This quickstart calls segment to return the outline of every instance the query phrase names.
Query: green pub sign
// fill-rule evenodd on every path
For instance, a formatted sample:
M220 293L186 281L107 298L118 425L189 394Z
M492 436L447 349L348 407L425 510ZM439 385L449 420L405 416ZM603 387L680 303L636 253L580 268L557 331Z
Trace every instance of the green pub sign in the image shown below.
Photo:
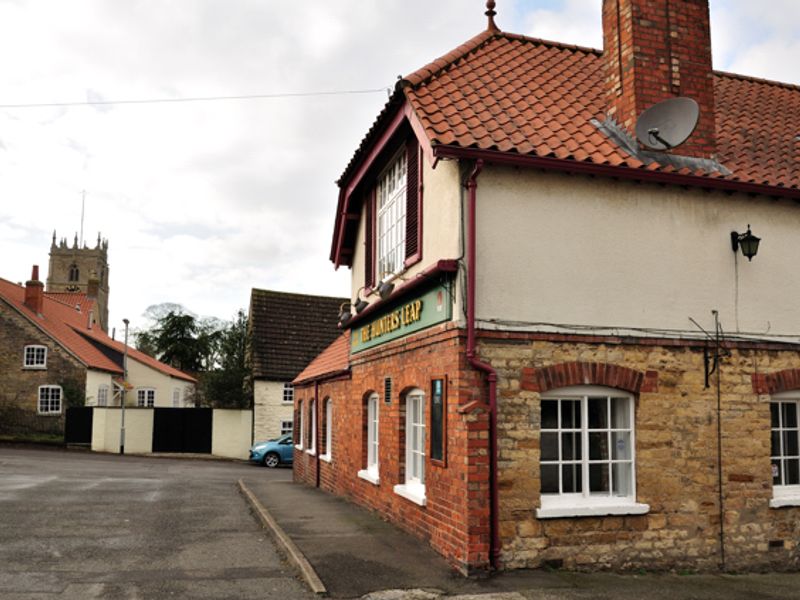
M356 353L405 336L451 319L452 309L449 287L440 285L419 296L408 301L395 308L384 312L365 324L353 328L351 335L351 352Z

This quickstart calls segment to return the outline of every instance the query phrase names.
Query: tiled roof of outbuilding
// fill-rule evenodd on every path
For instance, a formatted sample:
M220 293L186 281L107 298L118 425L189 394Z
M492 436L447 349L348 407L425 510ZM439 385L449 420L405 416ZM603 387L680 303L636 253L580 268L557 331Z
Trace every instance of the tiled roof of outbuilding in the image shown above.
M346 371L349 367L350 343L350 331L343 333L311 362L294 380L295 384L312 381L327 376L341 373Z
M536 157L593 163L597 165L711 177L796 190L800 188L800 88L796 86L715 71L715 113L718 162L731 173L682 170L652 162L645 164L602 133L591 121L605 121L604 65L601 51L500 32L484 31L448 54L405 77L384 110L370 130L341 178L345 181L403 97L409 102L431 145L496 151Z
M249 324L251 368L254 378L290 382L323 350L342 332L338 327L338 312L343 303L350 302L347 298L324 297L253 289L251 295Z

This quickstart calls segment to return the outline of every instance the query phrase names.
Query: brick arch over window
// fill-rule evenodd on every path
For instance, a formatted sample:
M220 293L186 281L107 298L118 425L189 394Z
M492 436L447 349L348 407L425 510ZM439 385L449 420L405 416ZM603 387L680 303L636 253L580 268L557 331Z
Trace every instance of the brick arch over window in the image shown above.
M640 371L609 363L572 362L558 364L540 368L522 368L521 388L528 391L545 392L550 390L579 385L598 385L627 391L635 394L656 392L658 383L658 371Z
M787 369L766 374L753 373L752 377L752 384L754 393L759 394L773 394L800 389L800 369Z

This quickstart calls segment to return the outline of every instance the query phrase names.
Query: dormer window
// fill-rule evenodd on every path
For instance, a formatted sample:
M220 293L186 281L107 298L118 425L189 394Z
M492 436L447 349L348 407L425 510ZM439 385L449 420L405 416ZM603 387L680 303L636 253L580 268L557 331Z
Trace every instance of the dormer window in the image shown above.
M33 369L46 369L47 349L45 346L37 345L30 345L24 347L24 368Z
M79 270L76 264L73 263L70 267L68 277L69 282L79 282Z
M370 287L399 273L421 258L420 247L421 229L420 159L419 148L415 139L407 143L395 155L376 181L373 193L366 203L365 268L365 284Z
M379 281L387 275L399 273L403 268L405 257L405 240L407 173L407 159L406 152L402 151L395 158L379 180L376 190L377 216L377 249Z

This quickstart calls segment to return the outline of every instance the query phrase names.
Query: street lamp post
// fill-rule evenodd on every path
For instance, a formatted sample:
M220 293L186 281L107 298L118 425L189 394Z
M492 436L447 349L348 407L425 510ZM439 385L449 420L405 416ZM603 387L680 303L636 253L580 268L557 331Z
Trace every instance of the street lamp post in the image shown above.
M122 319L125 326L124 343L123 372L123 387L121 395L121 419L120 442L120 455L124 454L125 436L125 408L128 380L128 363L127 359L128 355L128 343L129 321L128 319Z

